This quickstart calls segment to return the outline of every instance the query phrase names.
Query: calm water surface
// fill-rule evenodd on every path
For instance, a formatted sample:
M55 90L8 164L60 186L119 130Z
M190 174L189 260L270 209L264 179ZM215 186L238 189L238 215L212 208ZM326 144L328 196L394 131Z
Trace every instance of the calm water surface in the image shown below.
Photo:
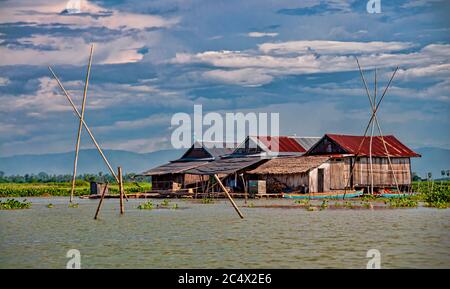
M135 207L144 200L131 200L127 203L125 216L119 216L117 200L106 200L100 214L100 220L92 220L98 200L77 200L80 208L67 208L68 198L31 198L33 205L29 210L0 211L0 268L65 268L67 260L66 253L69 249L78 249L81 253L81 268L366 268L366 251L373 248L381 251L381 266L385 268L450 268L450 209L442 210L426 208L385 210L329 210L310 212L303 209L241 208L246 218L241 221L227 200L205 205L186 200L171 200L181 207L177 210L139 210ZM292 204L290 200L251 200L255 205L278 203ZM54 208L46 208L49 203L55 204ZM242 205L244 201L238 200L238 205ZM160 199L151 201L159 204Z

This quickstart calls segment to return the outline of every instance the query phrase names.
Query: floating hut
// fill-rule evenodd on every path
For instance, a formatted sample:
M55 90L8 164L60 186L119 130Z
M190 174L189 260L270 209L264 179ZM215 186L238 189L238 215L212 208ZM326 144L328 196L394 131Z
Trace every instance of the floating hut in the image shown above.
M325 181L329 176L324 173L329 171L329 162L330 157L326 156L301 156L297 157L285 157L272 159L252 170L247 171L246 173L250 183L258 183L258 187L262 188L271 193L293 192L304 193L322 192L330 186Z
M193 175L185 172L198 167L204 165L221 157L232 153L236 145L231 143L203 142L196 142L178 159L152 169L143 173L142 175L152 177L152 191L164 191L168 190L172 191L176 191L190 187L195 187L198 183L202 182L202 178L198 175Z
M403 144L394 135L380 136L361 136L330 134L326 134L314 145L306 152L305 156L326 156L330 158L327 162L328 166L324 167L324 171L319 173L318 180L324 183L318 185L326 190L342 190L347 188L364 189L368 189L372 182L373 175L373 183L376 190L384 188L395 188L398 184L400 191L406 191L411 184L411 163L410 158L421 156Z

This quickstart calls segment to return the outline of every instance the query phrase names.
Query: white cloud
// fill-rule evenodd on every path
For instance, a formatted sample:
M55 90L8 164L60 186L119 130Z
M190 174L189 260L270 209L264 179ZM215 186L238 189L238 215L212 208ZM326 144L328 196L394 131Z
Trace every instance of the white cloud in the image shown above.
M0 77L0 86L5 86L9 84L10 82L10 80L8 78L4 77Z
M208 51L195 54L179 53L169 62L177 64L206 63L216 68L202 74L204 78L240 85L259 85L267 83L277 76L354 71L358 69L353 55L341 55L353 52L359 51L359 59L364 69L389 68L398 65L404 70L430 66L429 70L440 69L444 73L450 58L450 45L438 44L431 44L415 52L394 53L382 52L385 50L402 50L412 46L408 43L390 42L386 43L380 42L360 43L356 42L339 42L333 41L329 47L322 41L301 41L301 44L289 42L285 45L280 43L275 46L271 42L269 46L261 45L258 51L251 50L243 51ZM288 51L297 51L294 55ZM313 47L313 52L308 48ZM420 73L413 70L412 73ZM270 52L275 54L265 54Z
M94 63L109 64L136 62L141 61L145 55L138 52L141 48L150 47L159 41L159 31L147 31L148 28L167 28L176 24L179 19L166 19L160 16L123 12L116 10L107 10L91 2L83 1L82 6L82 13L78 14L64 15L60 13L65 7L65 1L28 1L22 2L6 1L0 11L0 23L10 23L15 25L28 26L46 25L53 27L63 27L73 29L81 29L104 28L115 30L121 30L108 37L104 32L102 39L88 31L72 36L63 36L43 34L36 34L29 37L18 38L17 42L22 45L8 45L0 46L0 54L5 57L0 57L0 65L38 65L61 64L84 65L87 61L90 42L85 39L93 39L96 44Z
M240 69L236 70L211 70L203 73L203 77L207 79L213 80L230 84L236 84L244 86L259 86L264 84L269 83L273 80L273 77L263 72L256 69Z
M403 50L414 46L410 43L398 42L382 42L378 41L374 42L353 42L331 41L315 40L317 41L295 41L275 43L266 43L259 45L259 50L264 53L269 54L269 53L278 54L288 54L292 53L303 54L309 52L317 53L322 55L329 54L333 55L346 54L356 54L379 53L384 53Z
M124 150L143 153L156 151L166 149L173 149L170 145L170 141L168 137L146 137L148 138L127 139L123 139L115 141L107 141L104 145L109 149Z
M81 10L82 13L78 14L65 15L60 13L66 8L66 1L54 0L34 1L7 1L1 5L4 7L0 10L0 18L2 23L14 23L21 22L30 25L67 25L73 28L91 28L93 27L124 30L135 29L155 28L170 27L177 23L179 19L168 19L158 16L142 14L123 12L114 9L108 10L96 4L86 1L82 1Z
M250 37L254 38L269 37L274 37L278 35L278 33L274 32L249 32L247 35Z
M421 67L414 67L407 69L399 69L398 74L398 78L404 80L411 80L419 78L426 78L433 77L435 80L436 78L443 79L450 79L450 63L446 63L444 64L432 64L427 66Z

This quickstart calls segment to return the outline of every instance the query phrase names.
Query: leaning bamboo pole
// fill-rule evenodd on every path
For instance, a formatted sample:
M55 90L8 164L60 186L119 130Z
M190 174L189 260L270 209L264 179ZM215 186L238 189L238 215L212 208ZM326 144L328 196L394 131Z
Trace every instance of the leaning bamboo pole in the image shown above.
M77 166L79 150L82 128L83 128L83 124L82 122L84 118L85 106L86 102L88 85L89 81L92 59L94 45L92 43L91 47L88 65L87 70L85 83L82 103L80 120L77 133L77 137L75 151L74 165L73 170L72 185L70 197L69 202L72 203L75 186L77 170Z
M360 143L357 152L354 156L355 162L350 168L350 173L345 189L343 198L345 198L346 192L353 175L356 164L357 157L358 157L368 131L372 122L376 116L377 111L378 113L379 107L387 92L391 84L393 79L398 71L399 67L397 66L392 75L379 100L377 104L374 109L372 109L372 113L368 123L365 129L362 141ZM373 107L372 101L364 76L357 57L355 57L359 70L361 76L364 84L367 95L368 95L371 106L372 107ZM390 159L388 155L389 164L390 163ZM391 168L392 170L392 166L391 164Z
M243 215L234 201L228 191L219 178L215 173L214 176L214 177L217 182L224 192L234 208L242 220L244 217Z
M373 121L372 122L371 131L369 147L369 151L370 169L370 173L371 183L370 194L373 195L374 191L374 183L373 168L373 164L372 151L373 141L374 127L375 125ZM371 110L375 109L374 108L374 104L376 103L377 87L377 81L376 68L375 70L375 86L374 91L375 89L373 105L372 103L371 106Z
M98 215L100 211L100 209L102 205L104 198L108 185L108 183L106 183L102 193L101 198L100 200L97 208L96 211L94 218L96 220L98 217Z
M115 179L118 184L119 180L115 172L112 168L108 161L99 145L91 131L87 125L84 119L82 121L83 125L97 149L102 158L107 166L110 172ZM73 102L70 96L50 66L48 68L57 82L59 86L65 95L72 107L77 116L81 119L81 115L80 113ZM125 197L128 201L128 198L126 194L125 193Z

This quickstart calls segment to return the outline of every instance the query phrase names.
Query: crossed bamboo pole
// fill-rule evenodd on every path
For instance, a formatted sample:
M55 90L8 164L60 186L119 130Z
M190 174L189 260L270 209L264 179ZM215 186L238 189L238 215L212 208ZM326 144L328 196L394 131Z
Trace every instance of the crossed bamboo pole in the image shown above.
M57 82L73 109L73 110L78 117L80 121L90 137L98 151L108 168L111 174L115 179L117 183L121 184L121 181L110 164L99 145L84 119L83 116L76 107L72 99L69 94L64 87L60 80L57 76L56 74L50 66L47 67ZM124 197L128 202L128 197L126 193L124 191L123 193Z
M84 116L86 100L87 96L87 92L89 80L92 61L93 50L94 48L94 44L92 44L91 47L86 77L83 95L80 120L77 134L77 138L75 150L75 155L73 173L72 181L72 185L70 197L70 203L72 203L75 187L77 168L78 157L79 151L80 142L83 125Z
M380 98L378 102L376 102L376 97L372 102L372 98L370 93L362 70L359 61L357 57L355 57L364 85L370 104L372 112L371 116L367 125L362 139L359 145L357 152L354 157L355 159L359 156L362 146L365 141L366 136L369 129L372 124L374 120L378 130L383 144L388 161L396 186L396 187L399 192L399 187L396 176L394 171L389 152L387 148L379 122L376 113L378 112L380 105L386 94L399 68L398 65L392 75ZM349 183L353 175L356 163L351 166L350 176L349 176L346 187L349 187ZM345 198L346 190L345 190L343 198ZM373 172L372 175L373 178Z

